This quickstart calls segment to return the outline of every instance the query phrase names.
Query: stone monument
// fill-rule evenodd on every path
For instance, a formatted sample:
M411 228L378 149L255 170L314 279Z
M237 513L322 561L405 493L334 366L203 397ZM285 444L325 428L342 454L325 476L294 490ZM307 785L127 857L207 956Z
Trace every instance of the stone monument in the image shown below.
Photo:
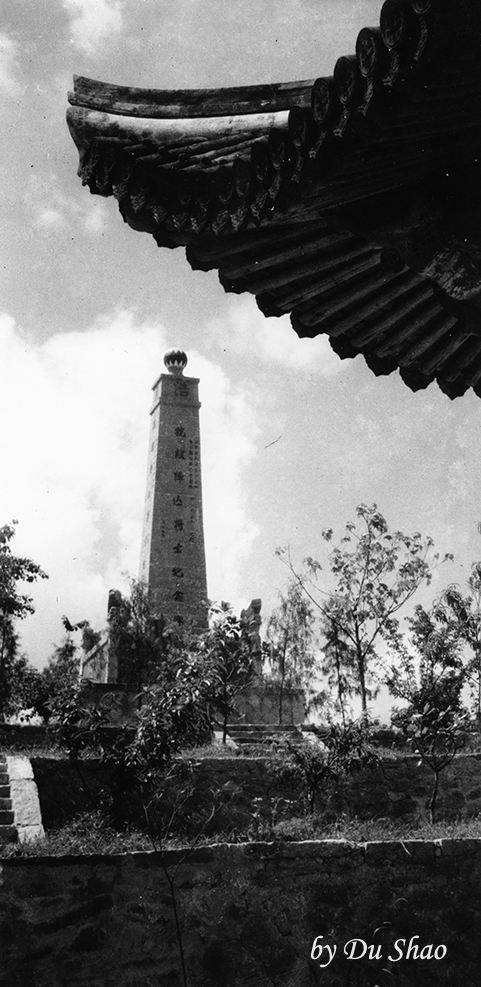
M202 630L207 627L207 588L202 506L198 379L183 376L188 358L183 351L172 350L165 355L164 362L168 372L161 375L153 386L147 477L139 578L147 585L153 612L164 620Z
M183 351L171 350L163 358L168 373L161 374L153 386L146 489L139 578L147 586L153 615L166 625L173 624L198 632L208 629L208 609L202 502L198 379L183 376L188 358ZM233 723L274 724L278 721L278 692L276 684L262 674L261 599L255 599L241 614L241 623L251 652L253 671L252 677L239 697ZM107 629L99 642L85 658L82 669L82 678L109 691L122 688L119 656L112 636ZM286 688L284 696L285 724L301 723L304 718L302 690ZM109 594L108 615L120 606L120 593L113 589ZM126 706L127 719L131 710Z

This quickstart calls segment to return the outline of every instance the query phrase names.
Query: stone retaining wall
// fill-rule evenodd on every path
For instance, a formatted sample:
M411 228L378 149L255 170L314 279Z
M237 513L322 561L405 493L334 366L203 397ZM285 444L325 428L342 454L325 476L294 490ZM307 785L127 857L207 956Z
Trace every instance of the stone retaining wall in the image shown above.
M346 810L362 819L386 817L393 819L414 820L425 819L434 781L434 774L424 763L420 763L417 754L384 760L380 767L365 770L355 775L341 786L330 802L330 808L335 812ZM437 800L436 817L441 819L470 818L481 813L481 754L467 754L458 756L440 773L439 790Z
M261 843L200 848L191 852L143 853L110 857L1 859L0 912L0 987L183 987L172 895L166 873L174 883L175 907L182 936L187 987L395 987L462 987L479 982L481 927L481 840L427 842L417 841L356 845L335 841L277 845ZM406 956L411 939L411 958Z
M366 768L338 785L332 792L327 790L319 800L319 808L326 808L336 814L346 811L363 819L384 817L408 819L425 818L433 783L433 774L425 764L420 764L417 755L398 756L383 760L379 767ZM202 760L196 767L199 787L201 791L216 783L220 785L233 781L239 785L243 795L251 802L255 798L266 797L274 799L280 796L294 800L293 810L298 789L276 781L269 772L268 762L264 759L231 758ZM438 813L440 818L471 817L481 812L481 754L463 754L456 757L441 773L438 798Z
M433 782L432 772L413 755L384 760L380 767L365 769L322 795L317 805L333 817L345 812L363 819L372 818L402 819L406 821L425 820ZM263 804L263 812L267 817L276 803L290 815L300 814L299 789L296 785L278 781L269 770L269 762L264 758L233 757L201 760L196 763L194 780L200 799L214 789L226 786L237 789L237 794L230 795L228 808L215 816L210 832L228 833L233 829L240 831L248 825L255 811ZM31 759L38 788L44 826L48 828L61 825L80 811L92 807L90 795L94 796L109 777L105 767L93 762L80 763L78 769L67 761L37 757ZM458 755L441 773L436 818L469 818L481 813L481 754Z

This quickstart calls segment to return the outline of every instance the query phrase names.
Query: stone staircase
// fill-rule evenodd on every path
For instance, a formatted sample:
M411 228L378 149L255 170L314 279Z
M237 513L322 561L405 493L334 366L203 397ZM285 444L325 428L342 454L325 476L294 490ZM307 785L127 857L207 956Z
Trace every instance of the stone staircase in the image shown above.
M18 838L17 828L14 824L14 812L12 806L9 775L7 763L5 755L0 754L0 843L12 842L16 842Z
M269 744L274 738L297 733L299 728L294 725L260 724L237 723L229 725L227 730L228 736L233 742L239 746L253 744Z

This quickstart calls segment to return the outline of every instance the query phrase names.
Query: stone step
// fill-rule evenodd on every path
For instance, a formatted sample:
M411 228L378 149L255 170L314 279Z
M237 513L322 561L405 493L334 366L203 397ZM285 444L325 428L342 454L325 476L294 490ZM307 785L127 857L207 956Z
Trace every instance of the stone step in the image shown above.
M10 785L8 784L2 784L4 785L0 785L0 798L9 798L10 796Z
M13 842L17 842L18 838L18 834L15 825L0 825L0 844L4 843Z
M7 772L5 771L1 771L0 769L0 786L9 784L9 777Z
M235 736L229 735L232 741L236 744L240 746L246 746L254 744L260 745L263 743L268 743L266 742L272 738L266 737L259 738L259 735L244 735L239 737L234 735Z
M12 808L12 804L11 799L10 797L6 797L0 796L0 810L11 810Z
M12 825L14 821L14 813L12 809L9 810L5 809L0 809L0 825Z
M275 733L292 732L296 732L298 728L296 725L290 724L261 724L239 723L233 723L228 726L228 732L257 732L273 734Z
M258 735L243 735L242 737L232 736L230 738L237 746L260 745L258 746L266 745L270 745L274 739L272 735L268 735L261 737Z
M228 735L232 741L241 746L245 744L259 744L268 742L272 740L276 737L297 732L297 728L293 725L281 725L275 724L271 725L265 724L234 724L228 728Z

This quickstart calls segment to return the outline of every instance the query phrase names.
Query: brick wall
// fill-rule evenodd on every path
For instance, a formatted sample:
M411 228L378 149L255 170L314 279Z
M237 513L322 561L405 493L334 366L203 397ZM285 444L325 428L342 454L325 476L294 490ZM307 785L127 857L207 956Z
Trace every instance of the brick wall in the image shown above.
M1 859L0 912L0 987L179 987L183 986L171 891L165 873L174 881L175 906L182 931L187 987L374 987L459 987L479 983L481 927L481 840L425 842L411 841L354 845L335 841L277 845L261 843L200 848L191 852L143 853L112 857ZM424 949L424 957L405 959L409 940ZM349 960L345 945L354 938L360 940L355 949L365 957ZM316 940L325 948L316 962L310 958L312 944ZM337 949L330 964L320 969L329 958L325 946ZM436 946L439 959L427 958Z

